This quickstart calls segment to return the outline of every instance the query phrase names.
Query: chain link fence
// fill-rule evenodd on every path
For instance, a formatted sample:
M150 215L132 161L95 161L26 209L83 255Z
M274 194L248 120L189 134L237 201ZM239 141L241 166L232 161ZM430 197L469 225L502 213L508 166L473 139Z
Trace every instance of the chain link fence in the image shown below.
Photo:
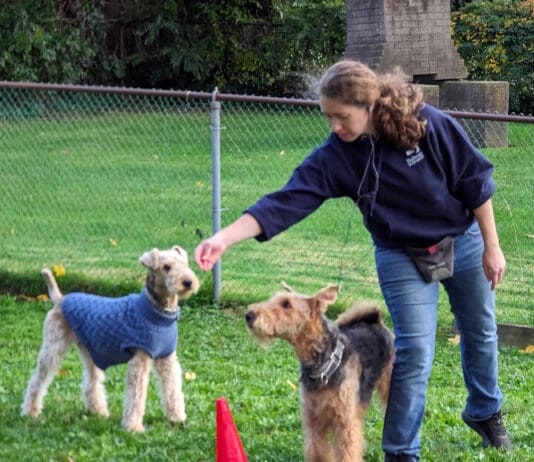
M167 248L177 243L189 251L192 266L196 268L192 254L197 244L212 233L212 126L210 107L215 99L221 103L220 125L221 226L229 224L262 195L282 186L302 159L330 133L316 103L310 101L202 93L14 83L4 82L0 84L0 154L3 168L0 173L0 271L8 280L39 277L40 268L47 265L65 270L66 275L109 280L118 286L127 281L141 282L145 273L136 261L143 252L154 247ZM260 244L250 240L230 249L223 258L221 303L248 302L270 295L284 281L303 292L313 292L329 282L341 282L341 303L360 297L380 297L374 266L372 244L360 215L348 198L325 203L318 211L272 241ZM497 190L494 203L502 245L508 259L508 273L502 288L516 305L524 306L514 316L516 322L533 324L531 284L534 278L534 225L532 192L534 183L534 118L453 112L483 151L496 165ZM213 297L213 274L199 272L204 294Z

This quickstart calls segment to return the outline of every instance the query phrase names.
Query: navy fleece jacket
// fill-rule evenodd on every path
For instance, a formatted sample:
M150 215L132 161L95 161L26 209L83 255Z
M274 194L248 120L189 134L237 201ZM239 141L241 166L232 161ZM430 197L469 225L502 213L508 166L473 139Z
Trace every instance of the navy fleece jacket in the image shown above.
M432 245L448 235L461 235L474 221L473 210L491 198L496 187L492 178L493 166L472 144L462 128L453 118L426 103L419 115L427 121L426 133L416 150L400 151L383 137L361 137L352 142L344 142L333 132L323 145L313 150L296 169L287 184L280 190L266 195L245 211L255 217L264 232L256 238L260 241L268 240L312 213L328 198L349 197L357 204L364 217L364 223L376 244L388 248L422 247Z
M118 298L110 298L80 293L72 293L65 296L62 302L62 311L69 325L73 330L80 341L88 350L95 364L103 370L110 366L129 361L133 355L131 349L141 349L154 359L168 356L176 350L178 337L177 322L181 312L166 313L151 304L144 290L139 294L134 294Z

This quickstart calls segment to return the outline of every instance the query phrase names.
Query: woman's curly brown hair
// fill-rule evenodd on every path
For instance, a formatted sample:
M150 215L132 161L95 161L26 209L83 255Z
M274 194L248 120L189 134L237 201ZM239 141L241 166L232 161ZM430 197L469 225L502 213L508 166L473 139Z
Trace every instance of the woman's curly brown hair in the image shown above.
M373 107L372 118L375 130L389 140L398 148L402 150L416 148L419 141L425 134L426 121L419 118L419 114L423 103L423 94L420 88L410 83L406 75L398 67L394 72L381 75L377 75L366 65L357 61L343 60L330 67L321 80L320 89L321 95L344 103L361 107Z

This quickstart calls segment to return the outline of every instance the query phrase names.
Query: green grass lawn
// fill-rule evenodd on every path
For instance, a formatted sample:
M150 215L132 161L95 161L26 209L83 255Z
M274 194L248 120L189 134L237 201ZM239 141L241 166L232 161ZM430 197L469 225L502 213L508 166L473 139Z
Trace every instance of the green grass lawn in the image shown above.
M63 265L67 270L67 281L104 280L118 293L125 280L128 291L133 281L141 282L142 272L137 260L143 252L153 247L165 248L177 243L191 253L200 240L211 233L211 177L209 113L179 106L156 111L149 105L144 112L107 110L51 117L0 121L0 153L5 166L0 172L0 195L3 199L0 217L0 290L34 295L45 289L38 272L45 265ZM355 296L379 298L370 237L361 222L361 217L349 200L328 201L315 213L269 243L248 242L232 249L223 258L223 303L267 297L284 280L303 291L314 291L328 282L341 282L340 302L345 304ZM302 110L289 107L264 108L252 105L225 104L221 117L222 224L228 224L261 195L283 185L293 169L328 133L328 125L316 110ZM504 307L498 321L533 324L532 310L523 302L533 297L529 282L534 276L534 239L528 237L534 233L531 191L534 184L533 126L525 124L510 124L509 147L484 150L496 166L497 193L494 198L495 210L502 246L508 260L508 271L499 291ZM201 274L203 294L209 299L211 288L211 274Z
M112 417L108 419L87 415L80 395L81 365L75 348L69 353L58 376L50 388L42 416L36 420L20 416L20 408L26 384L35 365L41 340L42 321L50 304L2 297L0 301L0 406L1 412L0 461L32 461L175 461L194 462L215 461L215 399L226 396L249 460L260 462L281 462L302 461L302 436L298 393L291 386L299 382L299 366L289 346L281 341L274 342L267 350L259 347L246 330L243 317L245 306L225 311L208 306L185 305L179 327L179 356L184 372L195 372L196 379L184 382L188 420L185 428L171 426L165 421L152 376L145 420L146 433L130 434L120 428L124 384L125 365L108 369L106 381ZM460 416L465 399L458 347L449 342L448 315L446 308L441 310L435 365L428 392L428 404L422 431L422 461L497 461L525 462L534 459L531 453L534 430L531 424L532 394L534 387L534 360L512 347L500 351L500 381L505 397L504 409L506 423L514 444L514 451L508 455L496 450L483 450L478 436L464 425ZM382 413L376 400L367 418L366 431L368 443L367 462L379 462L383 457L380 444Z

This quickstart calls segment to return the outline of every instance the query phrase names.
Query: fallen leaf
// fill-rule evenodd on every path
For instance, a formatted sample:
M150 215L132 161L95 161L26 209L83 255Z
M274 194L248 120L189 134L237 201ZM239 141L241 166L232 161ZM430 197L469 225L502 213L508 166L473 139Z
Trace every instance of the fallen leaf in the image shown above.
M287 380L287 384L289 385L293 392L294 391L295 391L299 388L289 380Z
M110 238L109 241L111 246L113 247L117 247L118 245L118 241L112 238Z
M460 335L458 334L451 338L449 338L447 339L449 343L453 344L454 345L458 345L460 342Z
M185 373L185 379L188 381L192 381L196 380L196 374L193 372L188 371L186 372Z
M519 350L519 352L527 354L534 354L534 345L528 345L525 349L521 350Z
M44 294L40 294L36 296L36 299L39 301L48 301L50 300L48 295Z
M21 294L20 293L19 298L26 301L31 301L36 300L33 297L27 296L23 294Z
M66 269L61 265L54 265L53 267L53 271L56 277L60 277L65 275L66 273Z

